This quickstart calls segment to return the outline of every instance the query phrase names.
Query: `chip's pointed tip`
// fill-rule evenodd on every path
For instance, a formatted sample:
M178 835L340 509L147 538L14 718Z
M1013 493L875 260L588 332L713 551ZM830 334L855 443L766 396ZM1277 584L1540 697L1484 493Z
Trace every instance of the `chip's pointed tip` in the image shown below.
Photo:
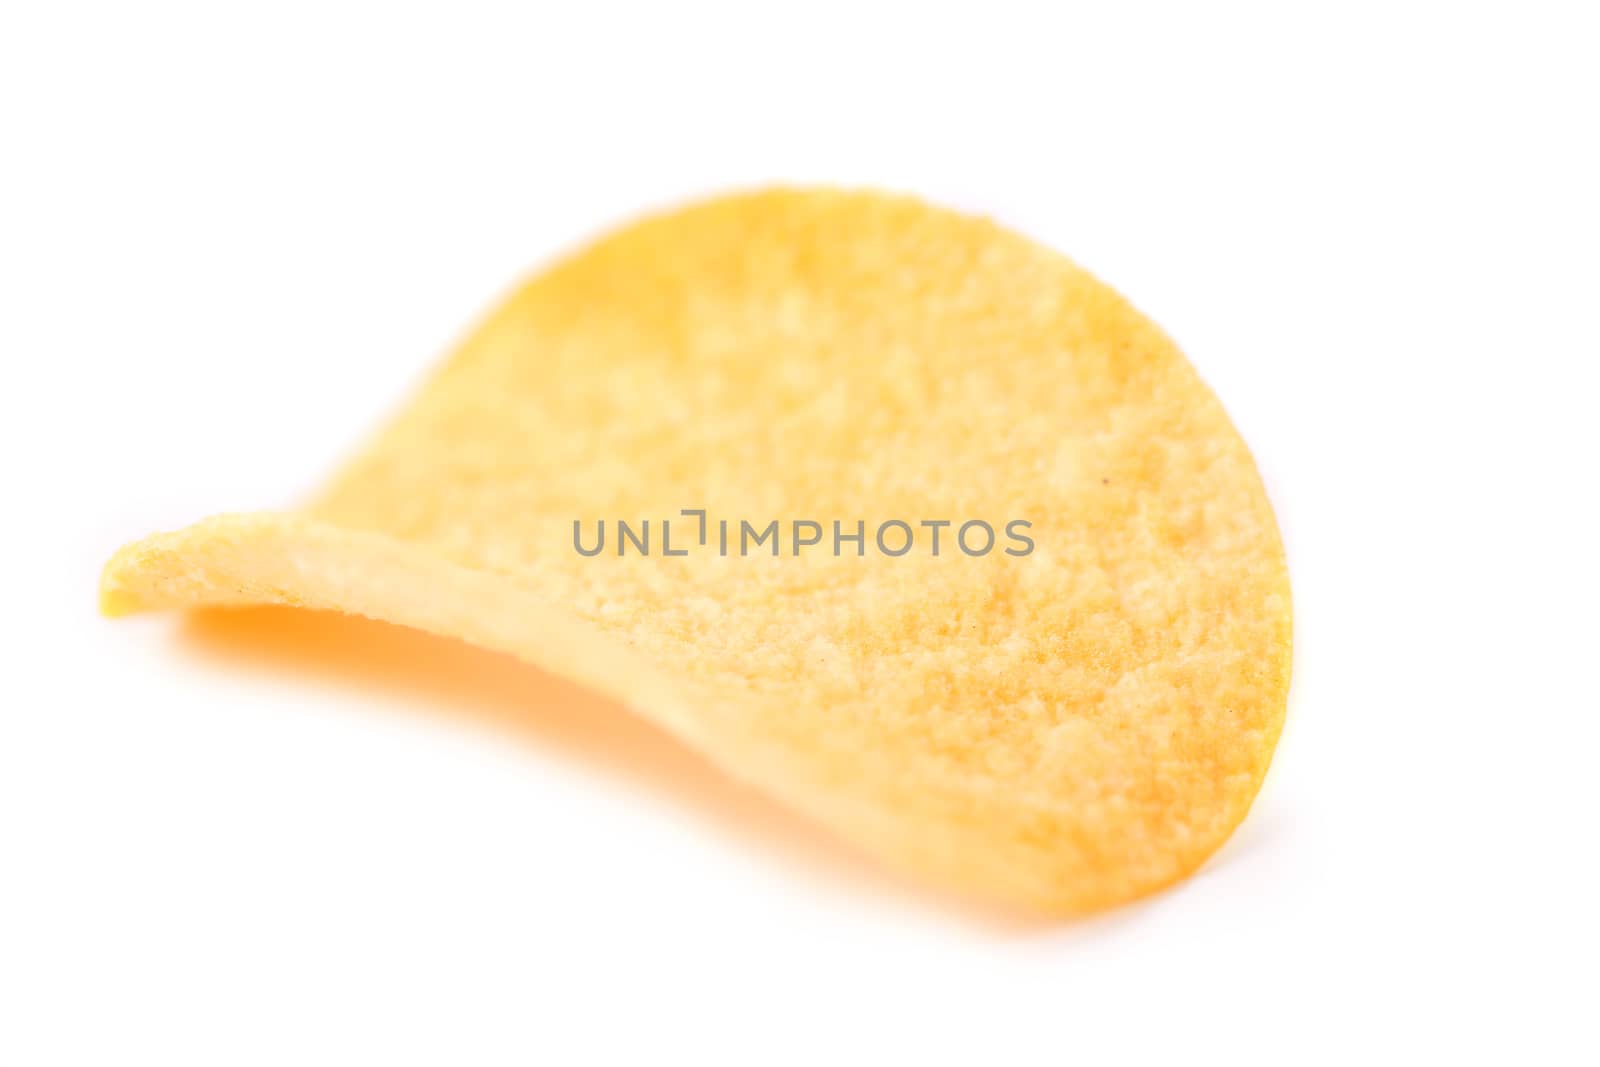
M102 588L99 595L99 611L102 616L108 618L116 618L135 613L138 609L138 601L125 591L118 589Z
M106 563L101 575L98 590L98 608L101 615L107 618L116 618L135 613L141 609L140 598L130 589L125 586L121 579L121 561L123 553L119 552Z

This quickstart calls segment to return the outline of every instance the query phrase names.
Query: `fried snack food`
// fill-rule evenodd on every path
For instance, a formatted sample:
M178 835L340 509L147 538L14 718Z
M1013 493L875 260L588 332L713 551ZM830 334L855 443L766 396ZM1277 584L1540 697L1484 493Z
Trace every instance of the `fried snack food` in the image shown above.
M699 750L725 772L767 791L891 864L955 889L1063 914L1138 898L1195 870L1243 819L1263 779L1284 718L1292 648L1289 582L1275 519L1249 452L1218 402L1170 340L1113 291L1056 253L997 225L893 194L785 188L713 199L627 226L529 280L477 327L404 410L302 508L219 516L121 548L104 569L101 607L108 614L214 605L284 604L367 616L505 652L614 697ZM955 546L956 526L978 518L999 530L1020 519L1032 551L969 553ZM716 521L780 522L781 551L718 552ZM650 553L619 537L589 555L600 522L656 526ZM873 529L902 519L918 539L904 555L878 552ZM804 519L826 531L819 544L790 552L790 528ZM672 555L660 552L661 523L671 519ZM864 553L847 537L865 520Z

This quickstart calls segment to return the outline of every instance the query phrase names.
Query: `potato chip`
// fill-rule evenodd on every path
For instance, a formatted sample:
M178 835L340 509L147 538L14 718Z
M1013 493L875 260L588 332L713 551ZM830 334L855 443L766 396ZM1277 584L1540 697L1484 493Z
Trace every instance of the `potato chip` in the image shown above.
M503 651L614 697L692 745L728 773L770 792L891 863L951 887L1061 913L1097 908L1139 896L1192 872L1247 814L1284 721L1290 662L1290 594L1276 522L1250 455L1220 405L1168 338L1109 289L1057 254L992 223L887 194L825 190L777 190L717 199L633 224L525 284L479 326L406 408L310 502L296 511L225 515L123 547L105 568L101 600L107 614L206 605L285 604L368 616Z

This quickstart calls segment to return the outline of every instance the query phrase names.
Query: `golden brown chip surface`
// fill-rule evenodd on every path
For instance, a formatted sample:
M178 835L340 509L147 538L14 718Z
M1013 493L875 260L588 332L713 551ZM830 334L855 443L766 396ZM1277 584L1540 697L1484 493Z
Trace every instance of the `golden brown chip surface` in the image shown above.
M125 547L107 564L102 589L107 613L215 604L282 603L366 615L503 651L618 697L737 776L776 795L895 864L957 888L1062 912L1123 902L1194 871L1244 817L1265 773L1284 717L1290 662L1290 590L1275 521L1249 453L1217 401L1170 341L1115 293L1052 251L987 222L882 193L782 190L717 199L635 224L565 260L521 288L476 330L416 398L303 509L219 517ZM955 538L971 519L995 529L993 550L969 556ZM617 519L651 531L650 553L617 554ZM890 519L910 526L914 547L896 558L874 536ZM740 521L760 531L776 519L780 544L740 555ZM796 521L818 523L822 541L792 552ZM597 556L575 550L574 521L589 548L603 519L608 541ZM1009 521L1026 520L1031 553L1006 536ZM717 520L733 525L729 555L719 553ZM706 511L707 544L685 508ZM834 542L833 522L865 543ZM675 553L662 554L663 519Z

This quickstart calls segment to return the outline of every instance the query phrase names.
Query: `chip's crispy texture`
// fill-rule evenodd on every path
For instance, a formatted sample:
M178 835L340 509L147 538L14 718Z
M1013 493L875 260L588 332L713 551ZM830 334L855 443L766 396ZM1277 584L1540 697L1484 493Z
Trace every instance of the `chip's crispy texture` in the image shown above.
M370 616L509 653L619 698L721 765L902 867L961 889L1065 913L1140 896L1195 870L1244 817L1265 773L1284 718L1290 659L1290 589L1275 520L1249 453L1219 404L1171 342L1115 293L1055 253L993 224L892 195L821 190L781 190L716 199L630 226L525 284L483 323L402 413L303 509L217 517L124 547L106 566L101 594L107 614L208 604L288 604ZM675 517L685 507L732 519L843 522L931 519L1031 520L1032 555L969 557L949 549L891 557L822 551L766 556L579 555L572 545L572 521ZM672 536L682 545L693 521L679 519Z

